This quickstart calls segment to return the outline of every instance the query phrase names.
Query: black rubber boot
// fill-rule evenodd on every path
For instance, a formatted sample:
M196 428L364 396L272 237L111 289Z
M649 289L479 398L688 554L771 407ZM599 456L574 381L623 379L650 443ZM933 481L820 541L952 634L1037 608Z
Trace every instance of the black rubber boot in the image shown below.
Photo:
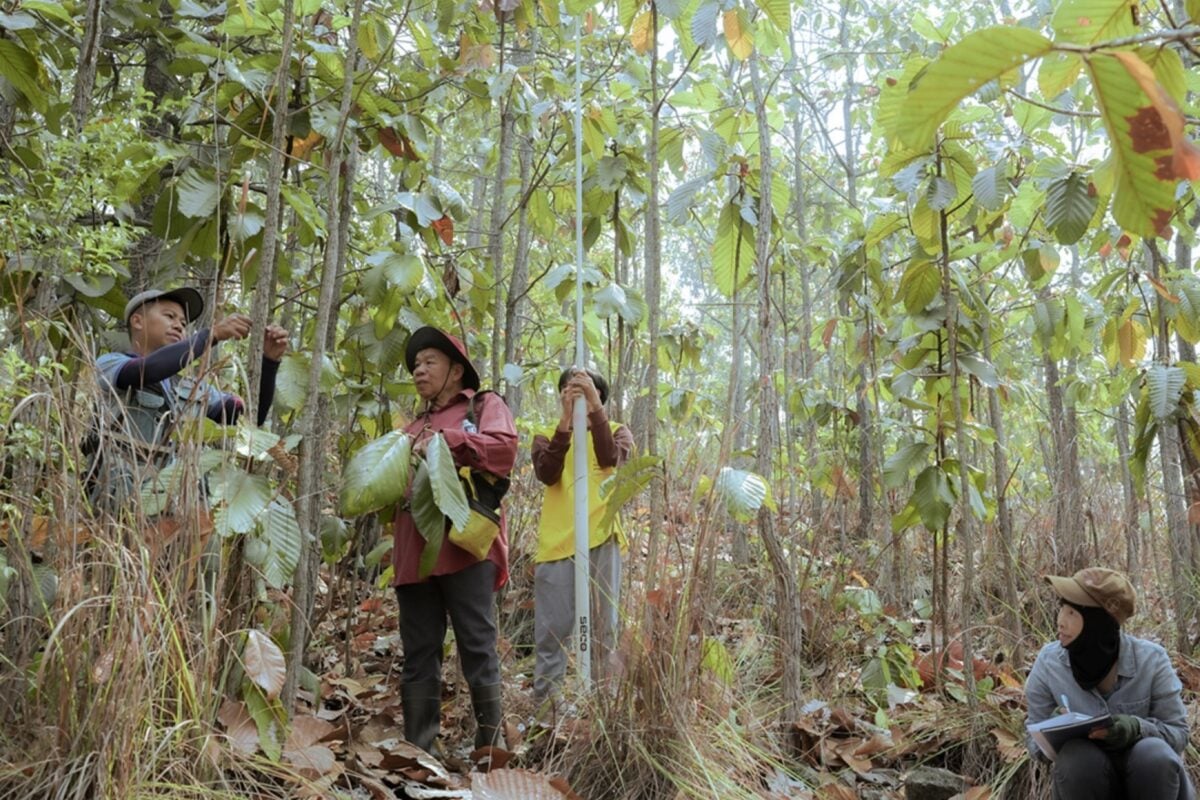
M433 680L401 684L404 732L406 740L431 754L440 727L441 701L441 681Z
M488 746L505 748L505 741L502 726L502 684L494 684L471 688L471 697L474 715L478 727L475 738L476 749Z

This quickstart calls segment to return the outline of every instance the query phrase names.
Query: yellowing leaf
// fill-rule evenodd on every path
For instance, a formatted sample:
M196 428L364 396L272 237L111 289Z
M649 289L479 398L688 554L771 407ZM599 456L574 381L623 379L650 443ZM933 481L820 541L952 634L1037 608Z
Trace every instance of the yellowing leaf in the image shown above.
M1052 25L1059 40L1071 43L1088 45L1134 34L1136 30L1133 14L1137 4L1136 0L1063 0L1054 15Z
M723 12L723 28L727 43L734 56L740 60L744 60L752 54L754 47L753 33L749 28L743 10L739 9Z
M632 24L630 32L631 43L634 49L640 56L650 51L653 42L653 14L648 9L636 17Z
M1135 362L1140 360L1144 354L1146 342L1144 331L1138 323L1130 319L1123 322L1117 330L1118 358L1121 365L1128 368L1133 366Z
M898 130L903 141L913 147L922 148L927 147L936 130L961 101L991 81L996 80L1030 60L1050 51L1053 43L1032 29L1009 27L993 27L969 34L962 41L943 52L916 81L900 111Z
M275 642L267 635L257 630L251 629L248 633L243 653L243 664L246 675L261 688L269 699L276 699L283 687L286 674L286 663L283 653Z
M1112 166L1116 179L1113 215L1117 222L1128 231L1145 236L1165 234L1175 207L1175 190L1177 177L1200 173L1200 156L1193 145L1182 138L1182 120L1177 109L1154 80L1152 71L1134 53L1120 52L1085 56L1085 65L1092 80L1094 94L1112 144Z

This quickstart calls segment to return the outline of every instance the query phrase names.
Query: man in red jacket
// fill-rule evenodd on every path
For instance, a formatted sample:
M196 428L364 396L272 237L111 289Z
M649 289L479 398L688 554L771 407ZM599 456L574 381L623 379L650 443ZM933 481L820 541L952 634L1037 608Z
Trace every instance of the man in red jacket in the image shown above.
M404 656L401 692L406 740L428 751L432 748L440 727L441 671L447 616L453 626L463 672L470 691L477 726L475 746L503 745L500 674L494 592L508 580L507 527L501 510L498 536L482 561L445 538L429 578L419 577L419 559L425 543L409 510L403 509L395 516L393 560ZM493 392L479 393L480 379L461 340L429 326L414 331L406 347L406 361L423 404L422 412L404 428L413 441L413 452L423 455L432 435L440 432L452 453L455 465L505 478L510 473L517 455L517 436L512 415L501 397Z

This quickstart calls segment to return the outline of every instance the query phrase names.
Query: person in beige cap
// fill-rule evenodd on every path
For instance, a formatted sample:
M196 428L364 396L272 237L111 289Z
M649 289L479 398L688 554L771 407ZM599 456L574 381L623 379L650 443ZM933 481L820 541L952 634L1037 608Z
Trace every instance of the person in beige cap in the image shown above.
M168 440L172 425L181 415L196 413L220 424L235 424L245 408L242 398L178 376L186 367L220 341L247 338L252 321L242 313L225 316L211 326L188 335L187 326L203 312L204 300L195 288L183 287L172 290L151 289L133 296L123 310L129 337L129 349L100 355L96 362L105 401L91 447L88 479L92 503L115 512L146 479L173 458ZM265 331L257 424L263 424L273 399L277 369L288 345L288 332L278 325L268 325Z
M1103 567L1081 569L1070 577L1046 576L1060 603L1057 620L1058 639L1042 648L1025 684L1029 723L1037 723L1065 710L1094 716L1112 714L1112 726L1092 731L1087 738L1070 739L1058 751L1052 767L1053 796L1058 800L1090 800L1094 798L1125 798L1141 800L1187 800L1195 796L1180 755L1188 742L1187 714L1181 698L1182 686L1166 652L1160 645L1122 632L1121 627L1136 611L1136 593L1124 574ZM1031 737L1028 744L1033 756L1044 759Z

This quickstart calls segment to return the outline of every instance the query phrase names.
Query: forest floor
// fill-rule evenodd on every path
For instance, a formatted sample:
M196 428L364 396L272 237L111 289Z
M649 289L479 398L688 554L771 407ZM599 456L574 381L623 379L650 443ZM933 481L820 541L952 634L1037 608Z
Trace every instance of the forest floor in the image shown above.
M350 787L354 798L587 798L591 800L741 796L782 800L786 798L934 798L1049 797L1044 768L1032 769L1024 744L1023 676L1037 649L1033 648L1016 669L997 651L976 659L977 700L969 705L962 683L961 647L952 642L946 653L947 676L941 690L935 690L928 627L918 619L887 622L848 618L854 635L825 643L828 649L811 668L812 696L801 718L783 726L766 721L773 709L747 696L746 652L768 649L760 618L722 618L719 637L728 672L708 658L703 667L719 690L679 702L709 707L687 712L691 756L724 777L706 793L691 776L675 781L669 757L657 764L657 787L633 785L590 761L630 754L629 747L604 740L629 723L610 696L592 707L582 697L554 719L535 708L531 696L531 598L518 587L503 595L501 652L504 672L507 751L471 752L474 721L452 643L447 644L439 760L403 742L399 690L400 651L395 603L389 590L356 591L357 602L333 604L317 637L313 663L321 672L321 696L308 696L314 717L323 721L320 738L337 762L307 771L317 797L321 786ZM1200 664L1176 657L1191 719L1200 716ZM758 755L758 762L731 768L724 763L729 752ZM1200 758L1194 742L1186 754L1192 774L1200 778ZM731 722L717 730L705 723L715 717ZM758 691L773 689L769 669ZM487 777L478 771L481 759L494 769ZM695 772L695 765L678 765L681 775ZM882 658L864 658L863 652L882 654Z

